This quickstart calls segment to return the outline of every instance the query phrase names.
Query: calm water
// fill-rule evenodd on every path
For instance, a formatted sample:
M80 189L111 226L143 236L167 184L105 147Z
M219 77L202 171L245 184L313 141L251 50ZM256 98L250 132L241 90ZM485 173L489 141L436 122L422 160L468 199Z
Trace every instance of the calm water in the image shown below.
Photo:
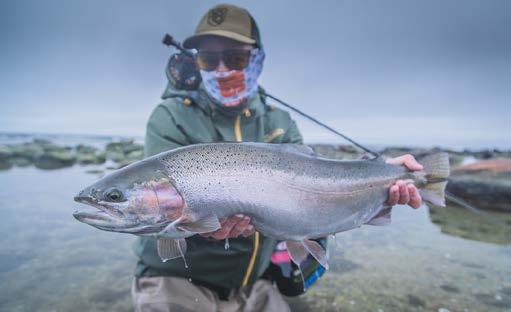
M304 296L290 301L295 310L348 311L446 311L511 311L511 246L476 241L443 234L438 226L431 222L428 207L415 210L405 207L395 207L393 217L393 225L386 227L365 226L359 229L339 234L331 241L330 270L321 281ZM44 171L33 168L16 168L0 172L0 311L131 311L129 290L135 259L130 250L134 237L129 235L103 232L77 222L71 214L76 206L72 199L79 189L97 179L98 175L85 173L90 167L75 166L67 169ZM462 212L456 216L474 217ZM509 221L498 226L511 226Z

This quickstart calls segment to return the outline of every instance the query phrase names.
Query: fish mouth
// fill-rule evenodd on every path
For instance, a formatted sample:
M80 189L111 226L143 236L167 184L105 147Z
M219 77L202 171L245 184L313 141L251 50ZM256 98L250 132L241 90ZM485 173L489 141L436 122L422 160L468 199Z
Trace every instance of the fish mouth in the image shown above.
M90 211L86 210L78 210L73 213L73 216L79 221L85 223L103 230L109 230L109 231L131 227L135 225L135 222L131 222L127 221L124 215L120 210L110 207L105 206L98 200L93 197L85 195L78 195L74 197L74 201L83 204L97 208L98 209Z
M124 218L124 214L118 209L114 208L112 204L105 202L103 202L89 195L82 195L80 194L74 197L74 201L80 203L95 207L101 211L102 211L111 216L119 219Z

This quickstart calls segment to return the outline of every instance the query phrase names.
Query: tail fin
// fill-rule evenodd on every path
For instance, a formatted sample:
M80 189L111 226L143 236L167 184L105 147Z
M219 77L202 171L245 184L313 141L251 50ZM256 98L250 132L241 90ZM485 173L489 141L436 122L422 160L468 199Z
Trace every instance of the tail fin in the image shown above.
M426 185L423 188L419 189L419 193L424 200L429 202L434 205L445 207L445 190L447 183L447 179L450 173L449 157L447 153L443 152L427 156L418 161L424 166L425 177L427 181Z

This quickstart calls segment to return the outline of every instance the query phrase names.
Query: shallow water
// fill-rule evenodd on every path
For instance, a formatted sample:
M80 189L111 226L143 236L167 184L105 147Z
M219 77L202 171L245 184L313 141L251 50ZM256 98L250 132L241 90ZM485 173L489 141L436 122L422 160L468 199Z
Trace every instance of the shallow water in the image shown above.
M442 234L440 227L430 221L429 211L427 207L416 210L401 206L394 209L392 226L383 227L366 226L349 232L337 234L335 240L330 240L330 271L305 295L290 301L294 311L438 311L443 308L452 311L511 311L511 246L488 243ZM16 168L0 172L0 311L131 311L131 301L129 292L135 261L130 249L134 236L104 232L78 222L71 216L76 204L71 199L84 186L96 180L99 175L86 173L91 167L74 166L66 169L47 171L31 168ZM508 221L497 226L510 226Z

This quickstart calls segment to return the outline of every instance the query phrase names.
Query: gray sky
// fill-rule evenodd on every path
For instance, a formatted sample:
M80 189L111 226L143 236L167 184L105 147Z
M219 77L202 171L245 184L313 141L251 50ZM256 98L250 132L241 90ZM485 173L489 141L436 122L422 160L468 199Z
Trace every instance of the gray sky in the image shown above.
M259 24L267 56L261 83L268 91L364 143L484 147L511 147L511 2L506 0L362 1L230 1L248 9ZM163 34L169 32L180 40L192 33L201 16L218 1L37 1L9 0L0 2L0 131L134 135L143 135L146 119L157 103L166 83L164 68L170 51L160 43ZM300 117L296 118L307 142L343 142Z

